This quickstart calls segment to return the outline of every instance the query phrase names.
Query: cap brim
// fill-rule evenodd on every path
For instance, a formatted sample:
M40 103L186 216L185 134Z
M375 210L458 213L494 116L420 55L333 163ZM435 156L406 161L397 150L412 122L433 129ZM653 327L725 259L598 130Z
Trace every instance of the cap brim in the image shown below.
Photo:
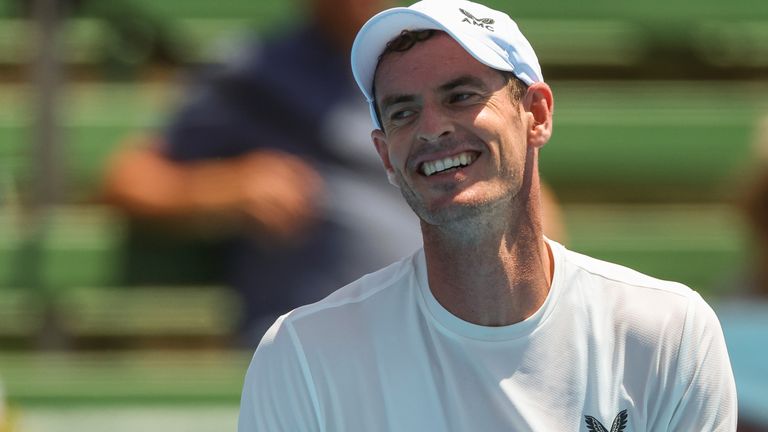
M430 17L412 9L404 7L400 7L387 10L378 14L372 18L361 28L354 42L351 53L351 59L353 74L368 101L372 101L374 97L372 93L374 75L380 56L387 44L404 30L438 29L445 30L444 26Z

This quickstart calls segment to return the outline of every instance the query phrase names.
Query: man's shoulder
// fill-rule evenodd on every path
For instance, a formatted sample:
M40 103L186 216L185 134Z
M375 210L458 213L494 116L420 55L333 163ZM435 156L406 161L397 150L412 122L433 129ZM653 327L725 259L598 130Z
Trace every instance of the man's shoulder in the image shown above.
M317 328L321 326L333 327L334 325L345 326L354 326L356 321L368 319L370 315L362 311L369 310L396 307L398 303L411 300L404 298L411 290L411 283L415 269L414 259L421 251L417 251L413 254L372 273L366 275L337 290L318 302L299 307L280 317L268 332L274 335L289 328L294 332L299 328Z
M599 322L601 328L612 328L623 342L632 345L634 350L643 349L652 352L659 349L667 349L671 352L677 352L677 348L683 335L702 329L708 333L719 333L719 323L712 309L698 292L681 283L656 278L617 264L607 262L574 252L567 251L565 255L566 303L582 317L589 316L590 322Z
M635 294L657 295L675 297L685 299L699 295L685 284L674 281L660 279L619 264L614 263L595 258L576 252L568 250L565 253L566 270L570 277L585 277L597 282L602 286L607 286L613 289L626 289Z
M598 317L606 323L617 323L628 332L627 335L635 335L643 339L654 340L662 335L680 334L686 323L693 315L710 315L711 310L699 293L682 283L656 278L621 265L608 262L574 252L568 251L564 254L565 280L570 304L585 311L594 318Z
M414 269L411 255L371 273L367 274L335 291L319 302L296 309L292 314L298 319L333 309L342 308L349 305L360 305L373 301L375 297L388 291L404 285L403 281L411 275Z

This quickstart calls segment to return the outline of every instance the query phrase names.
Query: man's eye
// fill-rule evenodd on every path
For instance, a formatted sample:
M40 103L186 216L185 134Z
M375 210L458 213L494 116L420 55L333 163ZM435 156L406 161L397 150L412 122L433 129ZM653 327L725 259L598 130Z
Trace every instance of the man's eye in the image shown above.
M457 93L450 96L450 102L454 103L457 102L461 102L469 99L474 95L471 93Z
M412 115L413 115L414 111L410 110L401 110L393 112L390 116L390 120L401 120L407 118Z

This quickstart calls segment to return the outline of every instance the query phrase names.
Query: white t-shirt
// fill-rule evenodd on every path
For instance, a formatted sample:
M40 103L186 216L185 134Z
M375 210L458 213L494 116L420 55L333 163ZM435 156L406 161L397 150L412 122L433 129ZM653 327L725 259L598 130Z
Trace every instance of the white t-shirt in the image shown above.
M486 327L465 322L441 307L429 290L423 250L378 272L366 276L317 303L301 307L280 318L260 342L245 378L238 431L325 431L329 432L414 431L558 431L621 431L736 431L736 389L720 325L714 313L698 294L681 284L657 280L626 268L579 255L550 240L555 263L552 287L545 302L535 314L520 323L502 327Z

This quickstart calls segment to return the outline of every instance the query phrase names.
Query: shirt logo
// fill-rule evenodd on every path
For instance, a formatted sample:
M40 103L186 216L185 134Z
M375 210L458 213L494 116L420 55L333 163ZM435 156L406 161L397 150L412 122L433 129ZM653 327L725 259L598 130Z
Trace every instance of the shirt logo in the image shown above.
M482 27L487 30L493 32L494 30L492 26L495 22L495 20L491 18L477 18L467 11L459 7L459 11L467 18L462 19L462 22L470 23L471 24Z
M622 432L625 428L627 423L628 415L626 409L619 412L613 421L610 431L603 426L598 420L591 416L585 414L585 419L588 430L592 432Z

